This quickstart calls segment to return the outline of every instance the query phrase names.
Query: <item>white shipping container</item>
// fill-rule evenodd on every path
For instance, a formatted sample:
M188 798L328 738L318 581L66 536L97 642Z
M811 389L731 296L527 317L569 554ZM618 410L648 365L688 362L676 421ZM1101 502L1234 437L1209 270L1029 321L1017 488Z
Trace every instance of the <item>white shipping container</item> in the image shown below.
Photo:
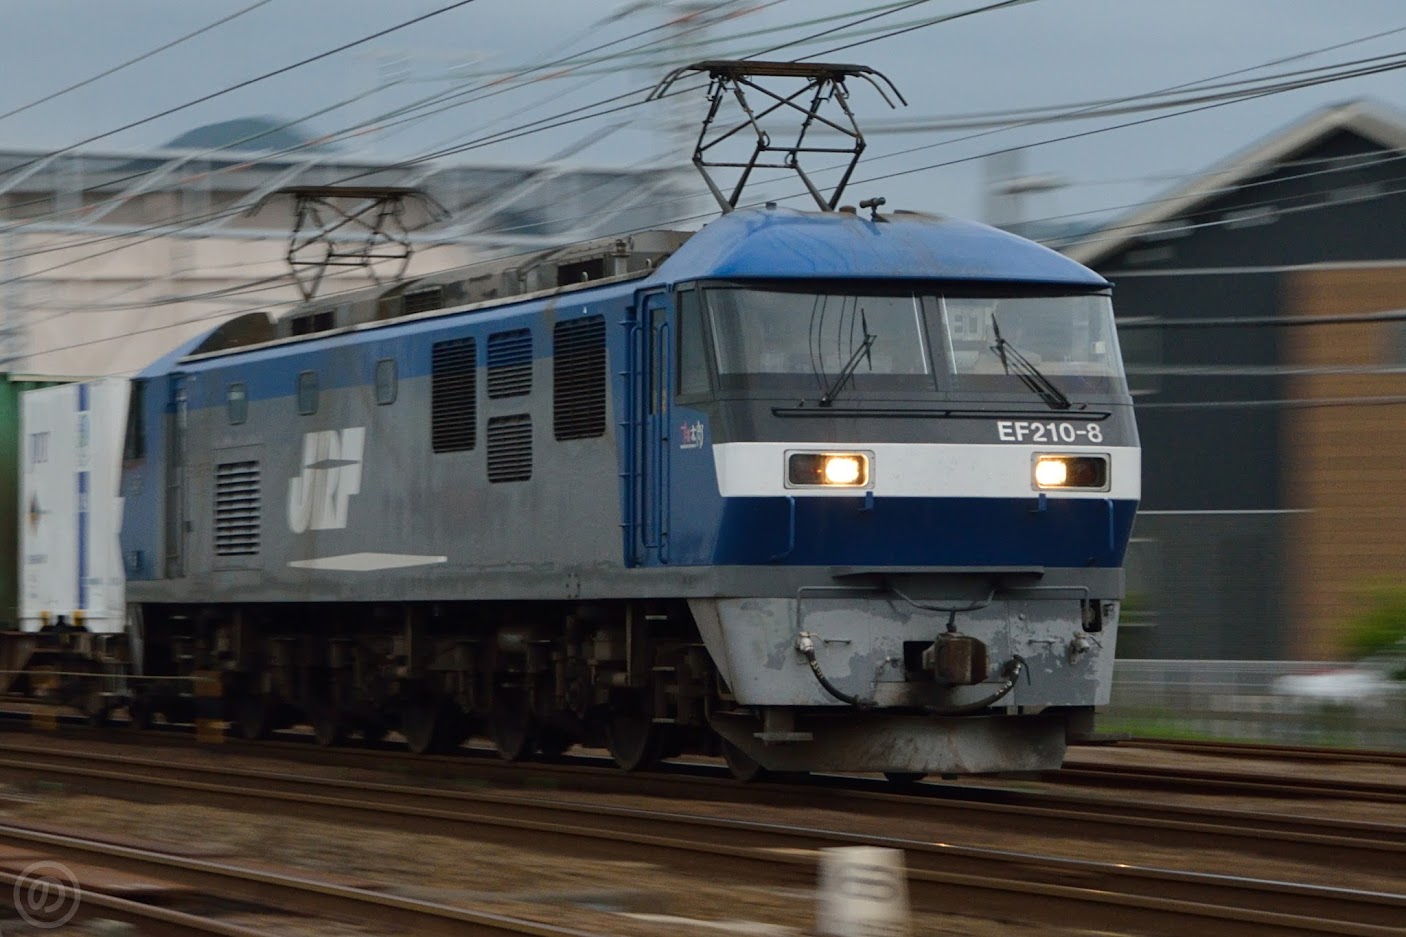
M104 633L122 632L125 622L125 578L118 538L122 517L122 500L119 494L129 382L121 378L33 389L22 396L21 425L23 443L21 479L20 620L22 630L33 632L62 615L70 625L82 618L91 632Z

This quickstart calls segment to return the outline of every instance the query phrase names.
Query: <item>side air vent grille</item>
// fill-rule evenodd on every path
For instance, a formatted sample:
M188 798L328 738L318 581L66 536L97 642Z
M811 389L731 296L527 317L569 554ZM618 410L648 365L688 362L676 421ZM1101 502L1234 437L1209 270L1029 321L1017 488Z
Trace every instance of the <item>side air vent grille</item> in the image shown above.
M490 399L530 394L532 383L532 368L533 352L531 331L527 329L519 329L489 335L486 348L487 368L487 392Z
M601 315L555 323L554 332L553 378L554 382L554 435L557 440L593 438L604 434L606 414L606 360L604 319Z
M260 548L261 502L261 481L259 464L256 460L217 464L215 476L215 514L214 523L215 553L220 556L245 556L257 554Z
M530 480L532 473L532 431L531 416L524 414L489 418L487 425L487 470L488 480L494 483Z
M435 343L432 349L431 400L431 424L432 450L437 453L470 450L476 446L476 341L470 337Z
M403 315L409 315L444 308L444 291L442 285L416 291L407 293L403 296Z

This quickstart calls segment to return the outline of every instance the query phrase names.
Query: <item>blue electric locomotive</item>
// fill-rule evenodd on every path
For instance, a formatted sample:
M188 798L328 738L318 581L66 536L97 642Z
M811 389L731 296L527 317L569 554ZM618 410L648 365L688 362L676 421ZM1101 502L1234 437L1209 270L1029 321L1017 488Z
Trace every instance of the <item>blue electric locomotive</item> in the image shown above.
M681 752L722 752L741 777L768 770L885 771L895 775L1044 769L1060 764L1068 734L1087 731L1110 689L1124 554L1139 494L1139 448L1104 279L1035 243L980 225L914 213L803 212L771 206L729 211L697 233L651 232L456 270L389 288L308 303L277 322L245 316L155 363L134 381L123 480L123 542L133 632L147 678L216 673L231 718L251 737L292 722L311 722L323 742L398 730L422 752L483 733L511 760L598 743L629 769ZM134 714L187 711L171 680L138 680Z

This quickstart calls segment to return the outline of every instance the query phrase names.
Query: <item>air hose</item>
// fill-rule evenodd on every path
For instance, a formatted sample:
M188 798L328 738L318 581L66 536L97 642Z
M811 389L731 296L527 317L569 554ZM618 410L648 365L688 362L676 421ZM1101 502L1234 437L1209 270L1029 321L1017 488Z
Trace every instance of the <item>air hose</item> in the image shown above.
M1027 665L1021 656L1013 655L1003 669L1004 682L997 690L980 700L954 707L923 707L926 712L933 715L958 716L977 713L993 705L1011 692ZM833 684L825 675L818 662L813 636L805 631L796 636L795 649L804 656L821 687L834 698L858 709L871 709L877 706L877 701L846 693Z
M1014 687L1019 677L1026 669L1027 665L1023 658L1014 654L1002 670L1006 680L996 691L980 700L954 707L923 707L926 712L933 715L948 716L961 716L979 712L993 705L1008 694Z
M835 698L858 709L871 709L877 706L877 701L845 693L833 684L824 674L817 660L813 636L805 631L796 636L795 647L806 659L817 680L825 691Z

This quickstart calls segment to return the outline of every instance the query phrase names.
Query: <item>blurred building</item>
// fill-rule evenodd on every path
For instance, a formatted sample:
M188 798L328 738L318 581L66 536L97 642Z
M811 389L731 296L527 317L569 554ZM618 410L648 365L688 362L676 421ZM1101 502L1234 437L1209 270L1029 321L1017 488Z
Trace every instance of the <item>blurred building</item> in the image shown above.
M1384 579L1406 580L1406 308L1406 117L1372 103L1356 102L1324 109L1235 155L1134 213L1064 249L1114 282L1122 345L1137 406L1144 453L1144 499L1129 558L1129 627L1120 638L1120 656L1240 659L1335 657L1342 623L1358 610L1361 588Z
M415 252L407 275L412 276L503 254L535 251L606 234L662 226L690 213L697 187L691 168L680 170L434 163L391 165L346 157L269 119L249 119L197 129L158 151L138 153L0 151L0 372L99 375L128 372L228 317L256 309L277 310L300 298L284 263L294 204L288 197L265 198L282 187L339 185L412 187L426 191L448 211L448 218L433 221L414 204L404 219ZM363 269L341 267L321 288L322 294L370 285Z

